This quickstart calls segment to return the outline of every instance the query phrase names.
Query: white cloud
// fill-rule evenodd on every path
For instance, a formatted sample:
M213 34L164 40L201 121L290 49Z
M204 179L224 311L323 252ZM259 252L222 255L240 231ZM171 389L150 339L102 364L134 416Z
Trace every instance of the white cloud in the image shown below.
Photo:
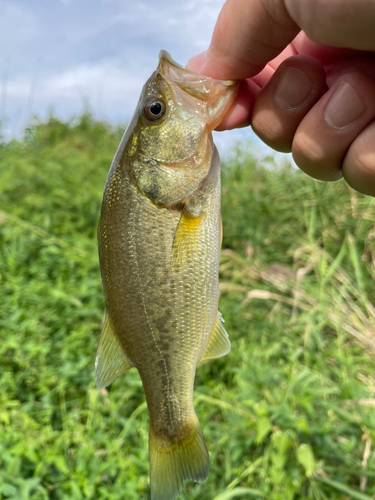
M54 73L40 77L34 84L28 83L26 74L8 82L7 89L8 108L12 119L8 121L8 133L20 132L14 127L23 127L29 119L32 114L42 115L52 107L57 115L66 118L81 111L83 106L88 102L94 113L98 117L112 122L119 121L124 122L132 115L142 87L145 82L145 78L121 68L110 62L95 65L81 65L59 73Z
M90 96L97 85L101 85L105 89L108 96L119 98L129 97L134 98L133 93L142 87L144 80L136 75L128 73L129 72L107 62L91 66L85 65L70 69L60 74L55 74L44 81L42 84L44 94L51 97L55 94L61 96L69 96L74 88L81 88L84 95Z

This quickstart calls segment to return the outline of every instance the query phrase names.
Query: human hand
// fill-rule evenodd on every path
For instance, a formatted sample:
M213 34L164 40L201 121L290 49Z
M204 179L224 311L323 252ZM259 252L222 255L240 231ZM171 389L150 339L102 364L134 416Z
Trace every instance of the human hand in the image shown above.
M375 195L375 2L370 0L259 0L227 0L219 16L208 51L191 59L187 65L190 69L218 79L242 79L236 101L218 129L223 130L250 125L258 136L271 147L282 152L292 152L296 164L309 175L317 179L331 181L344 177L348 184L364 194Z

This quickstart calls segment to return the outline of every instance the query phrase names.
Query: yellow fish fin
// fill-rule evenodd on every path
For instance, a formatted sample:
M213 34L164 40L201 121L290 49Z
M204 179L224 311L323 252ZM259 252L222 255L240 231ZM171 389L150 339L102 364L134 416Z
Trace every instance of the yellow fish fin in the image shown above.
M193 217L182 213L174 235L172 251L172 264L175 268L181 266L196 254L195 246L199 243L199 231L204 214L202 213L196 217Z
M224 320L219 310L215 323L214 327L205 350L201 359L202 360L212 359L216 358L221 357L229 353L231 346L229 338L227 333L223 325Z
M108 315L106 314L104 325L101 335L97 352L95 363L95 376L98 389L99 388L105 388L121 375L134 366L132 364L125 355L118 339L114 332Z
M170 437L163 433L157 435L150 424L149 439L150 473L150 478L151 500L173 500L178 497L183 486L184 480L191 480L197 482L203 482L207 477L209 470L209 456L201 429L196 416L194 414L194 419L192 423L186 427L185 432L180 433L176 436Z

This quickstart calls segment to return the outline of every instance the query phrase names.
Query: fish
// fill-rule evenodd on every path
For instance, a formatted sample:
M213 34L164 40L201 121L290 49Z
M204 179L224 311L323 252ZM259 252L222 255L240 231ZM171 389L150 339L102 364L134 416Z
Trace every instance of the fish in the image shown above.
M151 500L174 500L179 494L186 479L202 483L209 473L209 456L200 425L193 407L193 384L197 365L201 360L218 358L230 352L230 343L218 306L219 295L218 272L222 232L220 209L220 161L211 133L217 126L232 104L239 85L234 81L218 81L196 73L176 63L166 51L161 51L157 68L143 87L135 112L124 134L110 168L104 190L98 233L99 260L106 307L106 313L95 362L95 375L98 388L105 388L122 374L134 367L138 370L144 389L149 415L149 451Z

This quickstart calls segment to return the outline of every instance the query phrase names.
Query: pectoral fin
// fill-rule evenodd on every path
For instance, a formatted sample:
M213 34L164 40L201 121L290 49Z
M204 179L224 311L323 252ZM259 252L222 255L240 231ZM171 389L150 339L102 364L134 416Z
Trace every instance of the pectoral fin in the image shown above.
M196 255L196 247L199 242L199 232L204 214L202 213L196 217L193 217L184 213L182 213L175 232L172 251L172 265L176 267L180 266L188 260Z
M114 332L108 315L106 315L103 329L101 334L95 362L95 374L97 386L99 388L105 388L126 371L133 367L132 363L129 361L124 353L119 341Z
M220 312L218 310L216 321L208 343L201 359L201 361L221 357L229 353L231 346L228 335L223 325L224 320Z

